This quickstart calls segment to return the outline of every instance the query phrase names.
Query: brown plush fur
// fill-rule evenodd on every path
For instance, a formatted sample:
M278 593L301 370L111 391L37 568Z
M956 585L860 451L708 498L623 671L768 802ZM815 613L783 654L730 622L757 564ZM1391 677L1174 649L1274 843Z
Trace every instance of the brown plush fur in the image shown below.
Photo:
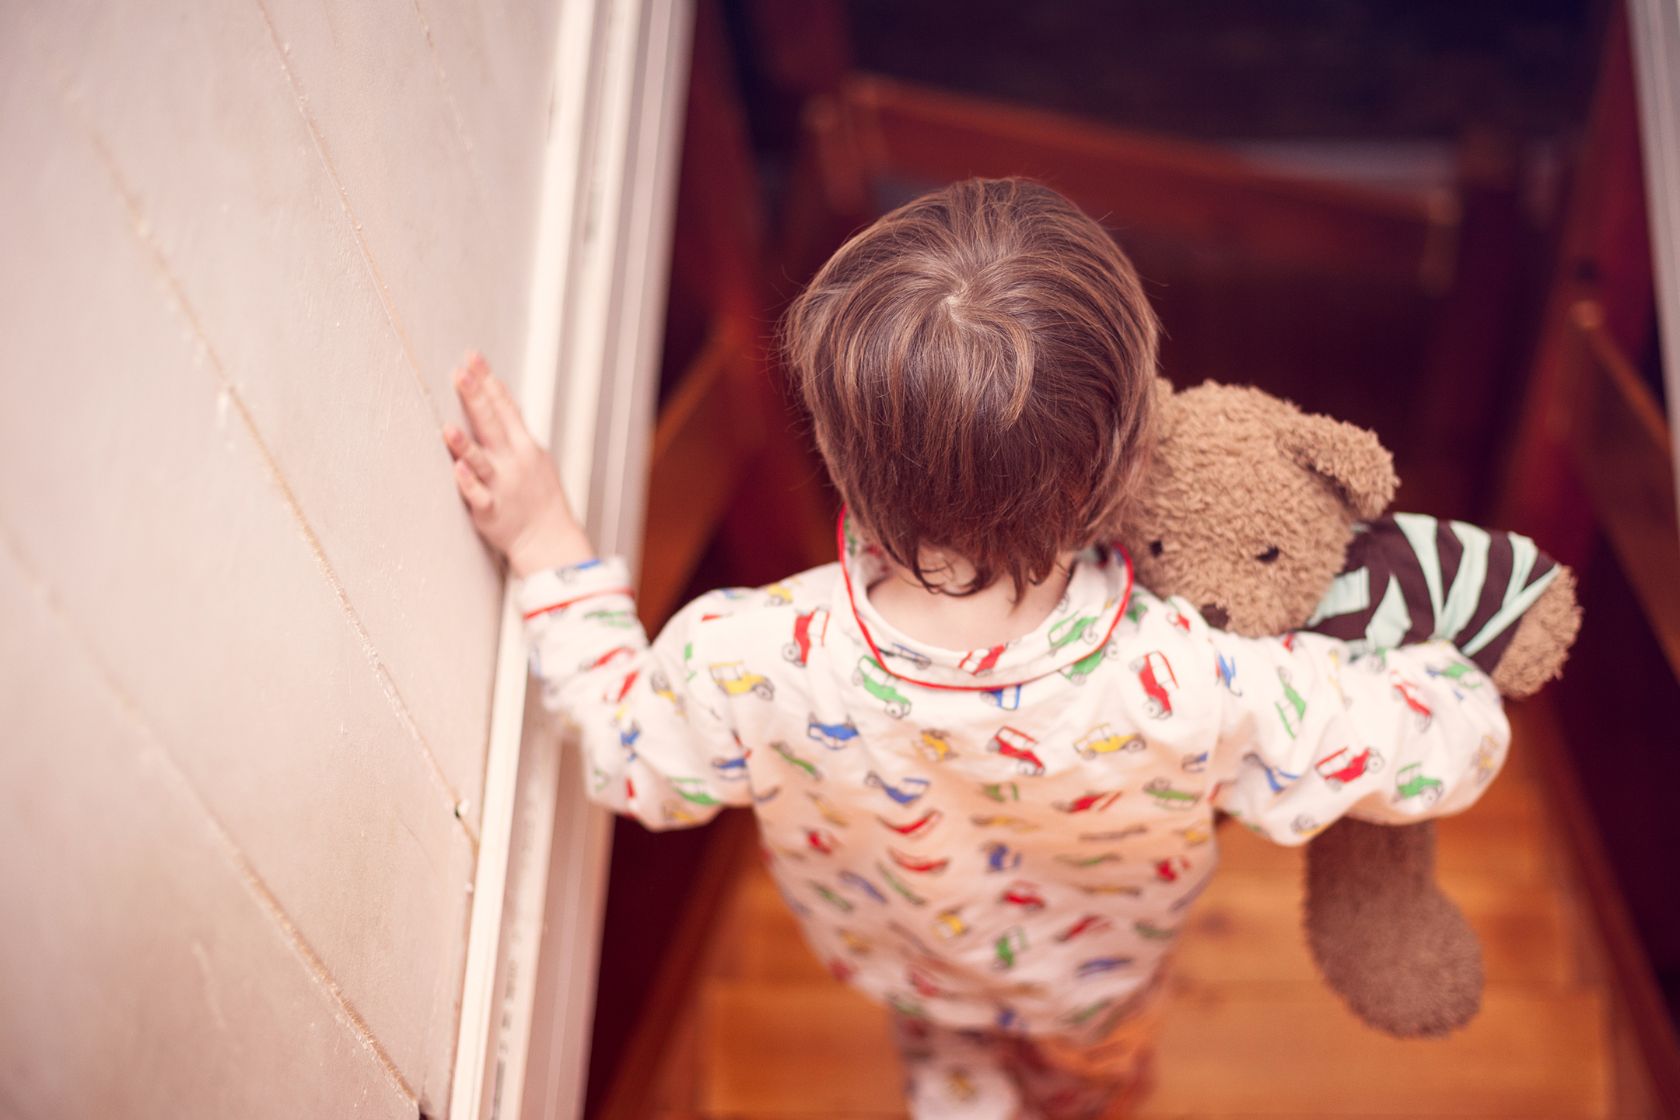
M1397 486L1390 455L1368 431L1325 417L1304 414L1292 404L1252 388L1209 383L1177 394L1160 383L1160 436L1146 485L1120 534L1132 556L1139 583L1158 594L1186 596L1216 626L1250 636L1285 632L1304 623L1343 564L1355 520L1380 516ZM1465 1023L1478 1009L1483 981L1479 942L1460 911L1435 885L1433 825L1384 827L1346 819L1316 837L1309 848L1305 923L1308 939L1327 982L1370 1025L1402 1037L1439 1035ZM1516 637L1491 676L1506 695L1527 695L1558 673L1580 622L1571 574L1565 569L1520 622Z

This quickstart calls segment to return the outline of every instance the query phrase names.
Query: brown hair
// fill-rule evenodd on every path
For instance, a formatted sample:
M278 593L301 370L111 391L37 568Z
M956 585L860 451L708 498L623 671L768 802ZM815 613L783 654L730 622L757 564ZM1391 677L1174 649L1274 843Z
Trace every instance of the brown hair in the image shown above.
M840 493L868 535L927 589L969 595L1007 574L1019 592L1049 576L1061 551L1085 546L1114 524L1143 467L1152 431L1152 398L1159 326L1132 265L1104 229L1056 191L1028 179L968 179L915 199L853 236L826 263L781 319L781 346L813 421L817 444ZM928 581L922 550L944 549L973 565L974 579L960 590Z

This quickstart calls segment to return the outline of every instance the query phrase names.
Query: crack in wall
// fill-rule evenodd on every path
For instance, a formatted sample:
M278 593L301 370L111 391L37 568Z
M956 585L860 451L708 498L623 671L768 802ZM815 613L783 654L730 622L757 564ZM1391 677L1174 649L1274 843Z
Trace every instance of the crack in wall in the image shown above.
M418 1108L419 1097L357 1009L352 1004L316 950L298 928L210 804L151 725L135 698L125 689L112 669L99 657L96 646L79 627L57 594L26 558L10 526L0 523L0 546L31 591L75 645L159 764L158 768L200 812L217 846L231 863L244 888L281 933L283 939L317 985L329 995L335 1016L374 1060L393 1087L411 1105ZM194 944L195 956L202 950Z
M490 196L487 182L479 165L476 148L467 129L464 117L454 96L451 83L420 0L412 0L415 13L432 59L440 91L447 109L450 123L466 155L466 166L480 197L480 204L487 204Z
M308 98L290 63L289 51L281 39L266 0L254 0L277 56L281 70L292 92L295 106L306 128L328 180L334 189L349 225L351 235L367 270L382 309L396 337L412 376L436 425L440 428L445 420L424 377L417 355L392 298L387 284L364 237L362 226L350 202L349 196L329 151L321 128L308 106Z
M71 117L81 127L124 208L130 228L163 281L176 312L182 317L205 354L218 388L218 405L236 415L252 442L269 477L353 631L386 701L407 735L421 751L431 781L445 797L449 811L467 839L476 861L479 838L462 814L463 799L454 788L408 706L327 555L323 543L304 511L302 505L208 334L181 280L174 272L133 191L102 134L86 112L61 71L60 92Z

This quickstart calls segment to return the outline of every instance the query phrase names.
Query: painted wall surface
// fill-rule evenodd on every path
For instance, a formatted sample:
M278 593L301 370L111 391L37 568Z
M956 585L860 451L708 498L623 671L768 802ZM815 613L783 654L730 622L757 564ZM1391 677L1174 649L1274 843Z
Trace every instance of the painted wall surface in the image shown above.
M30 1118L101 1116L310 1117L439 1115L447 1099L476 845L500 579L457 500L437 427L458 415L447 374L469 345L510 366L520 360L558 0L355 0L6 1L0 13L0 615L0 1114Z

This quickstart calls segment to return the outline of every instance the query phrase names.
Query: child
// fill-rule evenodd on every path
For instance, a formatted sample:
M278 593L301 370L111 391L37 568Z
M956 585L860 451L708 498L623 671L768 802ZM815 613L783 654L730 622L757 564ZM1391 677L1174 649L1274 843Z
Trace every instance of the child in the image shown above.
M856 235L827 263L785 316L784 345L843 500L838 561L757 590L715 590L683 608L650 647L636 621L626 565L598 558L567 508L551 463L527 435L507 394L475 357L456 379L477 439L446 429L460 488L480 530L516 573L544 702L576 723L594 798L655 828L702 824L727 805L754 809L773 876L817 955L842 979L892 1007L915 1117L1096 1116L1138 1078L1160 971L1187 910L1213 871L1212 810L1223 809L1276 842L1297 844L1344 813L1390 822L1455 811L1473 802L1507 748L1509 731L1493 689L1457 691L1427 670L1454 659L1449 646L1420 645L1361 659L1316 634L1250 641L1211 630L1188 604L1133 587L1128 557L1094 539L1122 511L1149 448L1157 326L1132 267L1103 229L1050 189L1024 180L968 180L913 201ZM1371 773L1334 785L1314 772L1313 761L1343 747L1372 748L1406 784Z

